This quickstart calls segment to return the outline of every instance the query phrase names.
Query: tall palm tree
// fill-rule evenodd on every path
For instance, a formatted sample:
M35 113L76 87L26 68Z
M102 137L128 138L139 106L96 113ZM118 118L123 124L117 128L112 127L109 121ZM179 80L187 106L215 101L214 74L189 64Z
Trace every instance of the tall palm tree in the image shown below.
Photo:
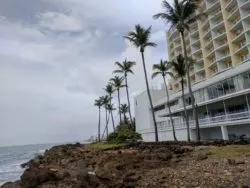
M107 95L106 95L101 97L102 105L104 106L105 112L105 117L106 123L105 127L104 132L106 131L107 137L109 132L108 131L108 111L107 106L110 102L110 97Z
M189 121L189 117L187 113L185 100L184 93L184 80L187 74L187 66L185 62L185 59L181 54L176 57L176 61L174 61L170 62L170 63L173 68L174 72L176 72L178 77L181 79L182 96L184 111L186 121L187 129L187 137L189 142L190 140L190 130Z
M108 104L107 107L107 109L111 115L112 120L113 124L113 131L115 131L114 121L113 112L113 111L117 109L115 107L114 109L114 104Z
M111 81L111 82L115 89L116 89L118 98L118 108L120 108L120 89L123 87L125 87L125 85L123 85L124 77L115 76L109 80ZM120 125L122 121L121 118L121 114L119 110Z
M172 127L173 133L173 137L176 142L177 140L175 130L175 129L172 116L171 108L169 104L169 95L168 88L166 82L166 77L167 75L171 76L173 75L169 70L168 62L166 61L161 60L159 64L154 64L153 67L153 71L154 71L152 75L152 79L159 75L161 75L163 79L165 87L167 98L167 105L169 112L170 120Z
M107 86L106 84L106 87L104 89L108 95L109 97L109 105L113 104L112 103L112 94L114 93L114 89L112 84L111 86L110 82ZM115 127L114 123L114 119L112 119L113 128L114 127ZM111 110L110 113L111 111L111 116L113 116L113 112Z
M102 101L100 97L99 99L96 99L94 105L98 107L99 111L98 126L98 140L100 143L101 137L100 133L101 125L101 121L100 123L101 119L101 108L103 104L102 105Z
M126 123L126 118L127 120L126 113L128 113L129 109L129 108L127 104L121 104L120 109L119 110L122 115L123 113L123 122Z
M190 24L194 23L203 16L206 14L202 13L197 15L196 11L199 7L198 2L200 1L196 0L184 0L180 1L178 0L174 0L173 6L172 6L165 0L163 0L163 7L165 11L166 12L160 13L159 13L153 16L156 19L160 18L166 22L171 24L171 25L170 29L175 28L178 30L181 35L184 54L185 59L189 58L188 57L187 55L187 51L186 42L184 36L184 32L190 30ZM193 115L195 120L196 126L197 136L197 140L200 141L200 131L198 118L197 109L197 105L195 105L195 99L193 93L191 84L190 71L191 70L187 69L187 76L189 93L191 98L191 102L193 111Z
M144 52L147 47L155 47L156 45L155 43L151 42L150 43L151 28L152 27L150 27L146 29L140 26L141 25L136 25L135 27L135 31L133 31L129 32L127 36L124 37L130 42L137 48L139 48L141 54L144 72L147 90L147 92L150 104L153 119L155 131L155 141L158 142L158 130L156 122L155 114L154 112L152 100L149 87L147 73L146 67L145 63Z
M133 122L131 112L131 107L129 93L128 88L128 84L127 77L129 73L134 74L133 70L132 69L132 68L136 63L132 61L128 61L125 59L126 60L121 63L119 62L115 62L115 65L118 66L118 69L114 71L113 72L113 73L117 73L122 74L124 75L126 91L128 103L129 116L130 116L131 123Z

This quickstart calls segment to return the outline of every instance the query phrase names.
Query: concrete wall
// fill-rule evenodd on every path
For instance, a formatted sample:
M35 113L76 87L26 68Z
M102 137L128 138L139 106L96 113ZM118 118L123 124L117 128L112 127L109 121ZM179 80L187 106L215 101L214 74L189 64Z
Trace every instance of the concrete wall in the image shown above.
M207 140L218 139L222 139L222 137L221 128L219 127L213 127L211 128L204 128L200 129L200 132L202 140Z
M170 141L168 140L172 141L174 140L173 135L173 134L172 130L168 131L160 131L158 132L159 140L160 141ZM186 141L187 139L187 133L186 129L178 129L180 130L176 130L176 136L178 141ZM155 136L154 132L149 132L151 133L146 133L142 134L143 140L146 142L150 142L155 140Z

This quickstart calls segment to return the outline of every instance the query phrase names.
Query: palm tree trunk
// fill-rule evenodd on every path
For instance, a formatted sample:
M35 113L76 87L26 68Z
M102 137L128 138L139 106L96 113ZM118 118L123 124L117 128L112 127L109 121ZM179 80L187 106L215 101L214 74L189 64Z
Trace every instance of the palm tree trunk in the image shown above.
M130 100L128 88L127 77L126 73L125 76L125 81L126 89L128 104L129 113L131 124L132 126L133 123L133 119L132 118L130 104Z
M182 98L183 102L184 112L185 116L184 114L185 118L187 127L187 134L188 142L190 142L190 130L189 121L189 117L187 113L185 101L184 94L184 81L182 78L181 82L182 92Z
M124 119L124 125L126 121L126 113L125 112L123 113Z
M112 107L112 97L110 93L110 107ZM112 117L112 124L114 128L115 127L113 119ZM113 115L112 110L110 111L113 118Z
M104 138L104 137L105 131L108 137L108 129L109 117L111 116L108 116L106 121L106 125L102 135L102 138ZM107 114L107 113L106 112L106 114ZM109 113L109 115L110 115L110 114Z
M120 91L121 90L117 89L118 95L118 103L119 107L118 108L119 112L120 124L120 126L122 122L121 118L120 105Z
M149 87L147 75L145 63L144 53L141 49L141 53L143 65L145 78L147 90L147 92L150 104L152 114L153 120L155 131L155 141L157 142L159 141L158 136L158 130L155 117L155 113L154 112L152 100Z
M108 116L107 112L108 113L106 108L106 127L105 128L107 137L108 135L108 123L109 121Z
M98 140L100 143L101 138L100 131L101 126L100 128L101 124L100 126L101 121L100 123L101 115L101 109L99 106L99 115L98 128Z
M195 120L196 130L197 141L200 141L201 137L200 139L200 130L198 117L197 108L199 106L195 105L195 99L192 91L190 75L189 68L188 66L187 71L188 86L190 97L191 97L191 101L193 112L193 116ZM186 61L188 57L187 55L186 44L184 36L184 32L181 32L181 34L183 45L184 52L185 58Z
M167 103L169 104L167 104L169 112L170 119L172 127L173 133L173 137L176 142L177 140L175 130L174 124L173 121L171 109L169 103L169 95L168 88L166 83L165 76L163 76L163 78L165 86L167 97Z
M110 111L112 120L113 128L114 133L115 131L114 119L112 110Z

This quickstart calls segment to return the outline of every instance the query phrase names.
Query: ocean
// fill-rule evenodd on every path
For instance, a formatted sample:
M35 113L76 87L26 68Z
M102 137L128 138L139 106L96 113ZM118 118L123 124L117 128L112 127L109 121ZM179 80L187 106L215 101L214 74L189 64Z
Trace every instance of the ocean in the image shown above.
M24 169L21 168L20 165L26 162L27 162L35 156L39 154L42 154L45 150L50 148L56 144L40 144L38 145L32 145L20 146L4 147L0 147L0 186L6 182L19 180L22 173L23 173Z

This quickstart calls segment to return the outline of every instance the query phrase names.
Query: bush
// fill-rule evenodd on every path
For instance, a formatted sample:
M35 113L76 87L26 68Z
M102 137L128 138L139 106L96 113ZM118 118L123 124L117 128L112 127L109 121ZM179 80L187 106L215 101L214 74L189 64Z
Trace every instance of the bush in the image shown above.
M118 143L116 144L130 142L135 142L142 139L141 135L140 134L135 132L127 125L121 125L123 126L118 126L116 132L110 133L107 138L107 142L110 143Z

